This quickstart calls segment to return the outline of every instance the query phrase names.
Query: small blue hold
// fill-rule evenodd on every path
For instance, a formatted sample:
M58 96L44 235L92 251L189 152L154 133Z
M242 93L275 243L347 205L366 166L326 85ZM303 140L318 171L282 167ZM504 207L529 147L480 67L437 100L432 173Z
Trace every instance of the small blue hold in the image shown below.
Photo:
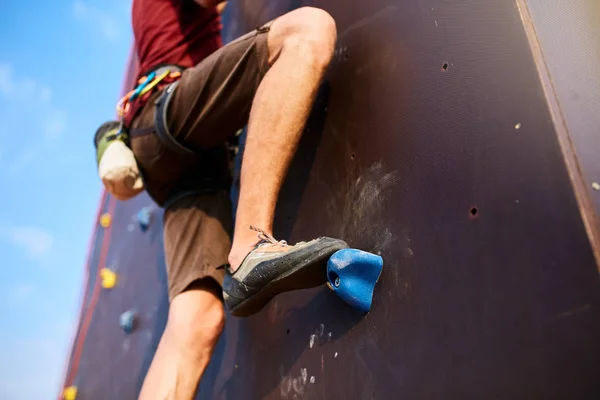
M150 207L144 207L138 212L137 217L138 224L139 224L142 231L146 231L150 225L151 221L152 214L151 209Z
M327 268L327 275L330 288L343 300L350 305L366 313L370 312L374 289L383 268L383 258L377 255L356 249L342 249L333 254L328 261Z
M134 328L136 313L132 309L121 314L120 319L120 327L128 334L132 332Z

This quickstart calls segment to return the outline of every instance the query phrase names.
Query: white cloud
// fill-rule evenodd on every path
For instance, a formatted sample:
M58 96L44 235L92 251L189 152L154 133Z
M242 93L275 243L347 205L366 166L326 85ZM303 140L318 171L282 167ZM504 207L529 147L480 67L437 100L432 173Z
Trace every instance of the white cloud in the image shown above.
M38 157L38 152L37 148L27 148L15 156L8 165L7 172L11 175L17 174L21 172L31 165Z
M0 125L0 163L1 163L4 157L5 151L5 149L2 143L3 143L6 137L6 130L4 126Z
M53 299L47 299L38 305L32 304L30 309L25 309L26 315L17 320L11 320L16 324L6 323L0 331L0 353L3 359L0 363L0 400L14 400L51 399L56 397L62 385L63 374L72 343L73 336L78 323L77 307L73 307L73 315L68 317L64 313L64 309L58 310L54 304L53 312L46 314L38 312L39 306L51 304ZM33 323L34 328L24 330L20 324L24 322L26 327Z
M15 72L15 68L12 64L0 61L0 100L5 101L10 106L21 108L25 107L32 116L31 120L38 125L38 133L44 141L34 141L34 143L39 143L39 147L44 148L47 144L46 140L54 140L66 131L68 123L68 115L64 110L52 103L53 93L51 88L31 77L21 75ZM40 148L31 148L31 142L22 142L27 146L20 150L13 150L3 158L7 165L6 169L9 174L15 174L28 168L36 160L40 153Z
M13 75L13 70L11 65L4 63L0 63L0 93L6 96L11 95L14 91L14 87L12 79Z
M52 96L52 89L43 84L41 84L33 78L24 76L16 76L14 67L10 63L0 62L0 94L6 97L10 96L11 101L17 100L31 102L48 103Z
M51 252L54 242L54 238L51 233L41 228L32 226L16 226L8 229L7 234L8 240L16 246L21 248L30 258L39 260L42 259Z
M3 361L0 365L0 399L12 400L43 399L55 398L57 393L60 389L63 368L68 348L68 344L64 337L53 335L45 329L35 337L19 338L3 337L0 346L3 356Z
M120 37L120 30L116 19L107 13L99 9L89 5L80 0L76 0L73 4L73 13L76 19L87 24L92 28L99 31L106 40L115 41Z
M75 1L73 5L73 10L74 14L78 19L82 19L86 17L88 10L87 6L81 1Z
M27 98L33 98L35 95L36 90L38 85L36 81L31 78L27 77L26 77L21 80L19 87L20 85L20 89L19 91L21 96L23 96Z
M19 284L11 288L10 293L11 300L15 300L17 301L22 300L30 295L33 291L33 285L24 283L23 284Z
M53 139L61 135L66 129L67 121L67 117L66 113L62 110L58 109L54 109L49 111L42 121L42 129L45 137L49 139Z
M44 103L49 103L52 97L52 91L49 87L45 86L42 86L39 91L39 96L40 100Z

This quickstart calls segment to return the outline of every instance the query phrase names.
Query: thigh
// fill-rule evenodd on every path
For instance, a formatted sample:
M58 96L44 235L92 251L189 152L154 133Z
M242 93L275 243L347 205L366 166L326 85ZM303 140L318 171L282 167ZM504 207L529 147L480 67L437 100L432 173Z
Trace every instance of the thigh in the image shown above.
M216 268L227 263L233 229L231 203L227 192L222 191L217 193L193 195L183 197L174 201L166 208L164 216L164 241L169 291L169 299L173 298L187 289L195 282L205 278L211 278L221 286L224 276L224 270Z
M171 98L167 112L167 123L172 134L184 144L192 148L201 149L211 148L225 140L247 124L252 103L258 87L269 67L269 55L267 39L271 21L262 27L252 31L226 45L202 61L197 66L185 70Z
M154 133L150 132L149 134L134 137L131 141L131 146L143 176L145 187L148 193L157 204L163 207L175 198L185 194L193 193L214 192L229 188L231 182L228 150L226 145L222 144L206 150L199 151L197 157L189 158L173 152L166 148ZM139 116L132 121L132 129L153 130L155 112L154 101L161 92L157 92L149 100L140 112Z

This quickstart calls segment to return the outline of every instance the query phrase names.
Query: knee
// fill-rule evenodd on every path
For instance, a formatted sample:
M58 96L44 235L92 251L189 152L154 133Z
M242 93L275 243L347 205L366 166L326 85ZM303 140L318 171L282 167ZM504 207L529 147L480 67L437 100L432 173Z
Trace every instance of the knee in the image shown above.
M283 45L294 51L299 52L301 57L308 62L314 63L316 67L326 68L330 62L334 51L335 43L337 39L336 25L332 16L324 10L312 7L303 7L290 13L290 16Z
M225 322L225 313L221 305L208 308L200 309L195 309L192 307L185 309L175 308L171 307L165 332L167 333L170 341L179 349L186 353L191 354L198 358L210 356L224 328Z

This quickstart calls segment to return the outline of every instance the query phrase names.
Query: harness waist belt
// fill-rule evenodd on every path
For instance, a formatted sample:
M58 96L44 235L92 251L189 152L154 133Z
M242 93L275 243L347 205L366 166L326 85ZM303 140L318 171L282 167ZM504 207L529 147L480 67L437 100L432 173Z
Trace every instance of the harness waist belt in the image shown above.
M196 152L186 147L174 138L168 129L167 120L167 111L170 100L174 91L180 82L176 81L167 86L155 101L156 108L155 113L155 132L157 136L166 148L178 154L189 156L195 156Z

